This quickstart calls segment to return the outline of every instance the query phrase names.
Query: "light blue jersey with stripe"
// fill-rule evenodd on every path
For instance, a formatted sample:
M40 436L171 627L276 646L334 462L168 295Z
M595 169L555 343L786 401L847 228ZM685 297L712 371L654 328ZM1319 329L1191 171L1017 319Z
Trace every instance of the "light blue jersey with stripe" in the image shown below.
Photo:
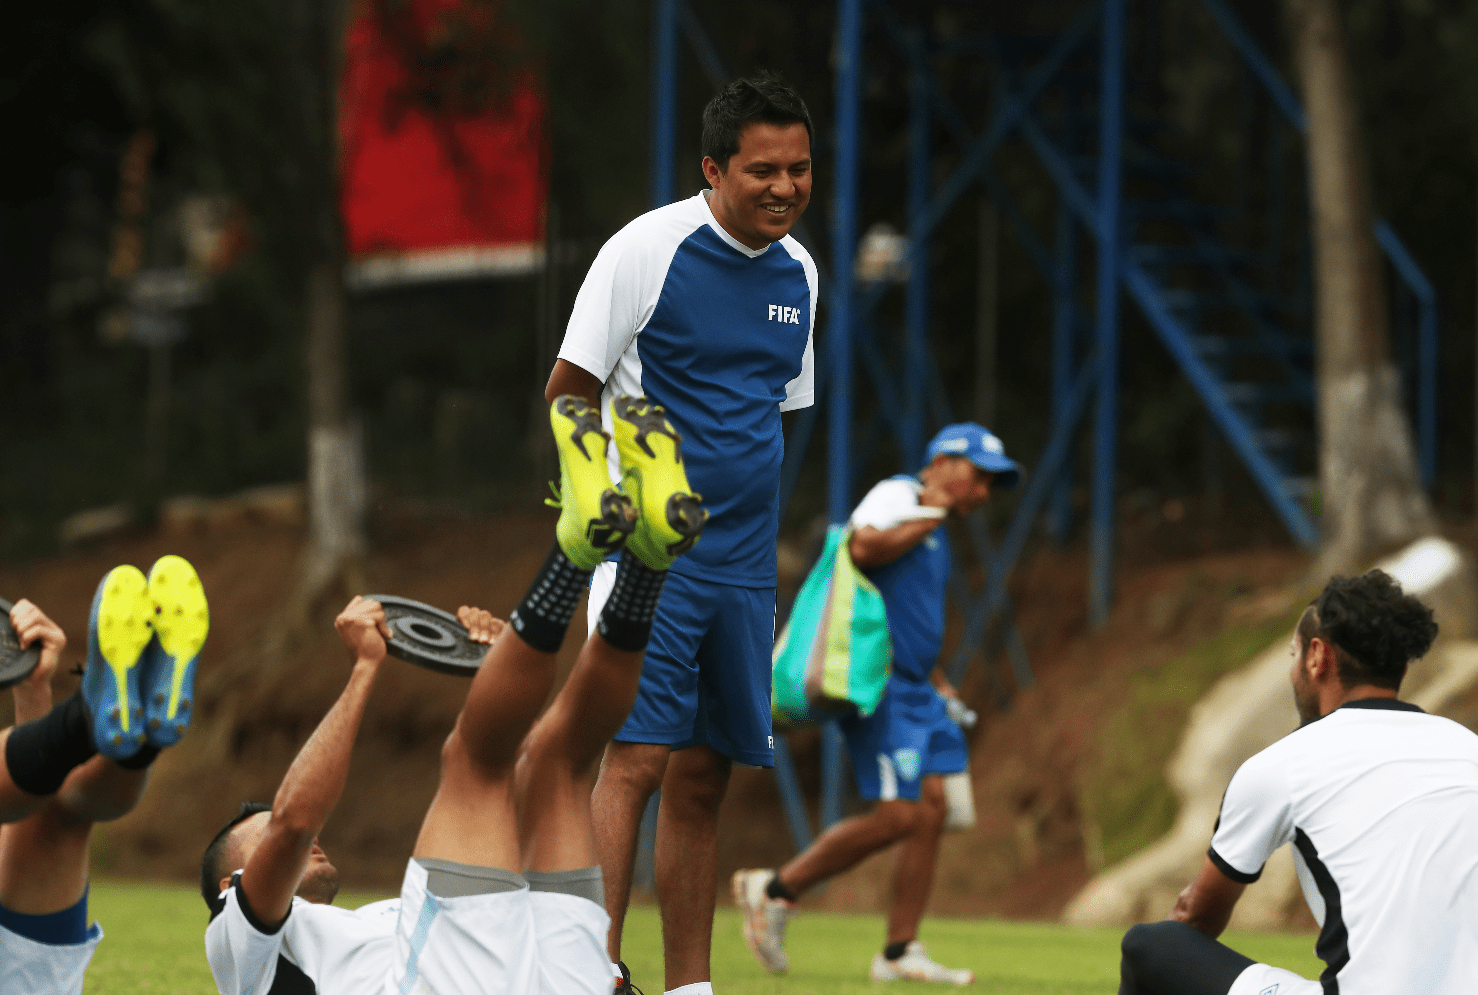
M644 394L664 407L681 436L688 481L711 514L700 543L672 566L674 572L721 584L763 588L775 586L779 479L784 450L780 413L813 403L812 334L816 305L817 274L809 254L790 236L759 251L744 247L717 224L702 194L640 216L606 242L581 287L559 356L604 381L603 416L609 429L608 399L615 394ZM612 448L612 477L617 480L620 468Z

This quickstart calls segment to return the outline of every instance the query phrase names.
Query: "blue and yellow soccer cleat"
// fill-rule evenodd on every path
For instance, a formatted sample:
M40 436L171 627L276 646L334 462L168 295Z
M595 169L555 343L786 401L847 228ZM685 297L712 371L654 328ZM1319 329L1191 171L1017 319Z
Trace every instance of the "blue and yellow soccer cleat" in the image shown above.
M592 569L609 554L619 551L636 525L636 513L629 498L611 484L605 455L608 438L602 429L598 411L577 395L561 395L551 404L550 419L560 460L561 478L555 500L546 500L546 504L563 509L556 528L557 541L568 559L581 569Z
M148 743L157 748L168 747L178 742L188 728L193 712L193 687L197 662L209 630L209 612L206 597L196 571L188 561L176 555L167 555L156 561L149 574L148 583L156 637L146 650L140 676L140 687L144 708L144 725Z
M665 416L664 409L644 397L617 396L612 403L613 432L623 475L621 488L633 501L638 513L637 525L626 545L651 569L664 570L698 541L709 514L701 505L701 496L690 492L680 449L681 438Z
M89 714L94 744L101 754L117 761L133 756L146 741L140 692L140 660L153 635L153 607L146 578L136 567L125 565L113 568L103 579L96 590L89 621L87 662L81 689Z

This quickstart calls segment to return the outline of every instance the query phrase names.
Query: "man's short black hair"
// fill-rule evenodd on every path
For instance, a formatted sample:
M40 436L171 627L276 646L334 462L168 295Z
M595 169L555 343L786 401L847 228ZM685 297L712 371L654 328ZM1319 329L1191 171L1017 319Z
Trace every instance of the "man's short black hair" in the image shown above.
M243 803L235 816L219 830L206 849L202 859L200 875L200 887L202 896L213 914L219 911L220 880L230 868L225 867L230 833L238 825L257 814L271 811L272 806L266 803L249 801Z
M1366 684L1398 691L1409 662L1424 657L1439 631L1431 610L1414 596L1405 594L1397 580L1377 568L1355 578L1333 577L1301 617L1297 630L1302 652L1306 653L1311 639L1318 636L1331 645L1335 652L1341 684L1348 688Z
M713 159L720 169L726 171L732 155L738 152L741 134L747 125L757 122L779 125L801 123L806 127L809 141L814 139L812 123L805 102L777 73L762 71L753 76L737 80L726 87L711 99L702 112L701 155Z

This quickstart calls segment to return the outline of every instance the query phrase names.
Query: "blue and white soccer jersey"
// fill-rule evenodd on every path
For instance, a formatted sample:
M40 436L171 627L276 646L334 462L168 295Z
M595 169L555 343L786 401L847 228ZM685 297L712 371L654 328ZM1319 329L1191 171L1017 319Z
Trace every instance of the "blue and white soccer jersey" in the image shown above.
M761 250L749 249L722 230L702 194L643 215L609 239L581 286L559 356L603 381L603 417L610 428L609 399L616 394L645 395L662 406L681 437L687 479L711 515L699 543L672 566L647 651L637 705L617 740L684 746L705 742L741 763L772 766L769 685L783 439L780 412L809 406L813 402L812 333L816 307L817 271L808 253L789 235ZM597 574L590 602L591 620L600 612L613 564ZM611 447L611 474L619 477L619 458Z
M81 995L86 970L104 933L95 921L90 927L84 942L59 944L43 942L0 926L0 995Z
M1302 995L1337 991L1342 995L1391 995L1398 992L1431 995L1465 995L1478 990L1478 736L1457 723L1389 698L1351 702L1268 747L1241 765L1227 788L1208 857L1231 879L1250 884L1276 849L1289 842L1307 903L1322 928L1315 950L1328 966L1318 981L1307 981L1267 965L1252 965L1234 982L1229 995L1257 995L1276 986L1277 995Z
M206 932L206 955L221 995L304 995L464 995L473 991L513 995L610 995L611 971L605 947L609 918L601 906L586 898L524 887L497 893L442 897L427 891L427 870L418 860L409 861L400 897L349 910L294 899L287 919L275 930L266 929L245 901L235 876Z
M969 753L960 729L949 717L944 701L928 680L940 651L944 625L944 600L950 569L950 554L945 532L938 528L896 560L865 572L884 597L894 655L893 672L879 708L867 718L854 715L840 721L862 797L875 800L918 800L923 776L953 774L965 771ZM919 505L922 486L915 477L900 475L876 484L853 513L850 523L854 529L869 526L882 530L920 519L943 520L944 510Z

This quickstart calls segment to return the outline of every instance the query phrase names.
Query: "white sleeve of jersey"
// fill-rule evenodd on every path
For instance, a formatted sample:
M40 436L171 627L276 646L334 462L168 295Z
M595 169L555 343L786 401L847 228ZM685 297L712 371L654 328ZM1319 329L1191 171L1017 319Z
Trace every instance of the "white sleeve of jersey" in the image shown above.
M1250 883L1258 878L1267 859L1294 835L1289 788L1284 767L1278 760L1278 751L1269 748L1247 760L1233 776L1223 798L1220 815L1209 854L1210 858L1232 880Z
M646 216L627 226L606 242L592 264L578 293L558 356L606 382L637 334L651 317L673 251L661 254L662 245L651 237Z
M944 509L921 506L919 502L920 488L918 484L908 479L890 478L879 483L872 488L852 514L850 524L854 529L870 526L881 531L912 520L944 518Z
M225 908L208 925L205 936L207 958L216 986L221 995L258 995L269 991L274 980L283 939L282 926L270 933L263 931L241 904L239 886L234 878L231 886L224 894Z
M796 410L812 406L814 402L814 368L813 345L818 296L819 279L815 263L807 252L797 244L794 248L799 250L799 258L803 266L810 291L810 313L806 344L800 374L786 386L786 399L779 405L782 411Z

